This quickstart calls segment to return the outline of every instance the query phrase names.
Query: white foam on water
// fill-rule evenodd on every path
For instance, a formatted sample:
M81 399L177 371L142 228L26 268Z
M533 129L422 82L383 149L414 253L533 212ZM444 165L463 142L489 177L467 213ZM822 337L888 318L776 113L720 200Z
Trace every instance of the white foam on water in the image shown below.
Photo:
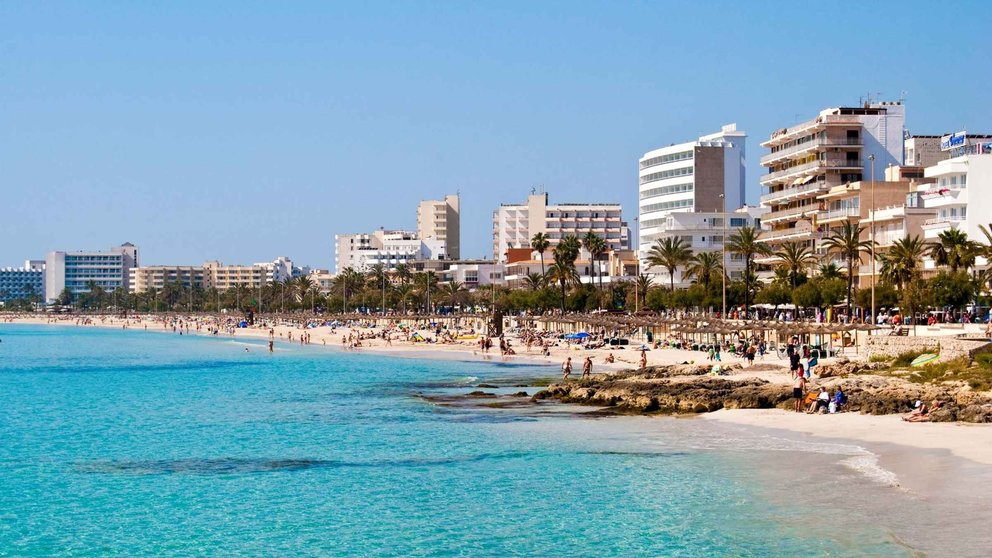
M898 478L895 473L880 466L878 462L878 456L872 453L866 451L863 455L852 456L839 462L841 464L861 474L871 480L890 487L899 487Z

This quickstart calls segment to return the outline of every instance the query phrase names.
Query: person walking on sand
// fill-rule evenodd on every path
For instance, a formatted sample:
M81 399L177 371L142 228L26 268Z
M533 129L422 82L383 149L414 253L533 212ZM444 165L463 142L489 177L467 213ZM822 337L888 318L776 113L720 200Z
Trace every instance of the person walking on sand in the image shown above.
M646 349L642 349L641 352L639 367L642 370L646 369L647 365L647 362Z
M562 363L563 381L567 379L571 373L572 369L571 357L567 357L566 361Z
M587 356L583 364L583 370L582 377L583 379L591 377L592 361L591 357Z
M793 387L793 396L795 399L795 412L802 412L803 399L805 395L805 389L806 381L801 364L795 374L795 381Z

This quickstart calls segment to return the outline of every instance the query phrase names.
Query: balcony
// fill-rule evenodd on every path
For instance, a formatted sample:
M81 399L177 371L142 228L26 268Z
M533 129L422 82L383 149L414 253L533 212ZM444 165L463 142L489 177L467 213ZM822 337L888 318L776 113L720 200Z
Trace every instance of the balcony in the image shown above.
M935 218L929 219L923 222L922 227L924 230L928 230L952 228L960 228L960 224L965 220L960 217L937 217Z
M773 145L780 145L800 136L808 134L816 130L830 126L845 125L861 126L861 122L858 115L842 115L834 114L828 115L820 116L792 127L783 129L777 132L772 134L771 138L761 143L761 147L769 147Z
M809 205L792 208L783 209L778 211L773 211L762 216L762 222L769 223L785 220L803 217L805 215L815 215L820 211L817 205Z
M768 166L769 163L785 159L800 153L806 152L821 147L858 147L863 145L863 140L860 138L847 139L849 138L836 139L824 138L816 138L816 139L771 153L762 157L760 161L763 166Z
M771 202L778 201L786 201L790 199L799 199L807 197L811 197L811 194L819 194L825 192L828 188L825 183L817 181L812 183L793 187L774 192L771 192L760 197L760 202L767 205Z
M770 230L762 231L760 237L761 242L776 242L794 240L809 240L822 239L826 237L826 233L804 228L785 228L787 229Z
M818 160L769 173L760 178L760 182L764 184L782 180L805 173L814 173L822 169L864 169L863 160L833 159L831 160Z
M860 208L849 208L838 209L822 212L818 216L818 221L821 222L846 219L853 217L857 217L860 218Z

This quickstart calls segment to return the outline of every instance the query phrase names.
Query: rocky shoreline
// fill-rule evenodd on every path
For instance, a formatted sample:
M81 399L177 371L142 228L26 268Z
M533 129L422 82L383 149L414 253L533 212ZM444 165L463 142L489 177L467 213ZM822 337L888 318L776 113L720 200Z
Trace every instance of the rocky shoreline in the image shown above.
M534 402L552 400L567 403L603 407L617 414L668 414L712 412L723 409L793 409L792 388L788 381L776 382L749 376L737 365L730 368L730 375L710 375L711 368L707 365L654 366L642 371L628 371L585 379L555 383L532 396ZM944 405L930 414L931 422L949 422L992 423L992 398L986 393L976 393L966 386L956 385L915 383L905 379L871 374L874 365L851 366L847 365L821 366L822 377L815 382L815 388L824 387L833 392L839 384L848 397L846 411L877 415L909 413L916 401L945 401Z

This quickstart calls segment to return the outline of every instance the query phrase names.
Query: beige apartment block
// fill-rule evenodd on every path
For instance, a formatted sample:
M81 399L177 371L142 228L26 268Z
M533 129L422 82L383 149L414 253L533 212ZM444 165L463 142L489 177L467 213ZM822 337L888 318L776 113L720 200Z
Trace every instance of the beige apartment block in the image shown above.
M442 242L447 248L443 258L456 260L460 258L460 204L459 195L447 195L443 200L426 200L419 203L417 211L417 236L421 239L427 240L432 239Z
M547 235L550 245L548 252L564 238L571 235L581 238L591 232L603 238L611 250L625 250L629 248L629 231L627 223L623 221L621 205L610 203L571 203L550 205L546 192L528 196L527 204L503 204L493 212L493 253L495 261L507 262L507 250L530 247L530 239L539 232Z

